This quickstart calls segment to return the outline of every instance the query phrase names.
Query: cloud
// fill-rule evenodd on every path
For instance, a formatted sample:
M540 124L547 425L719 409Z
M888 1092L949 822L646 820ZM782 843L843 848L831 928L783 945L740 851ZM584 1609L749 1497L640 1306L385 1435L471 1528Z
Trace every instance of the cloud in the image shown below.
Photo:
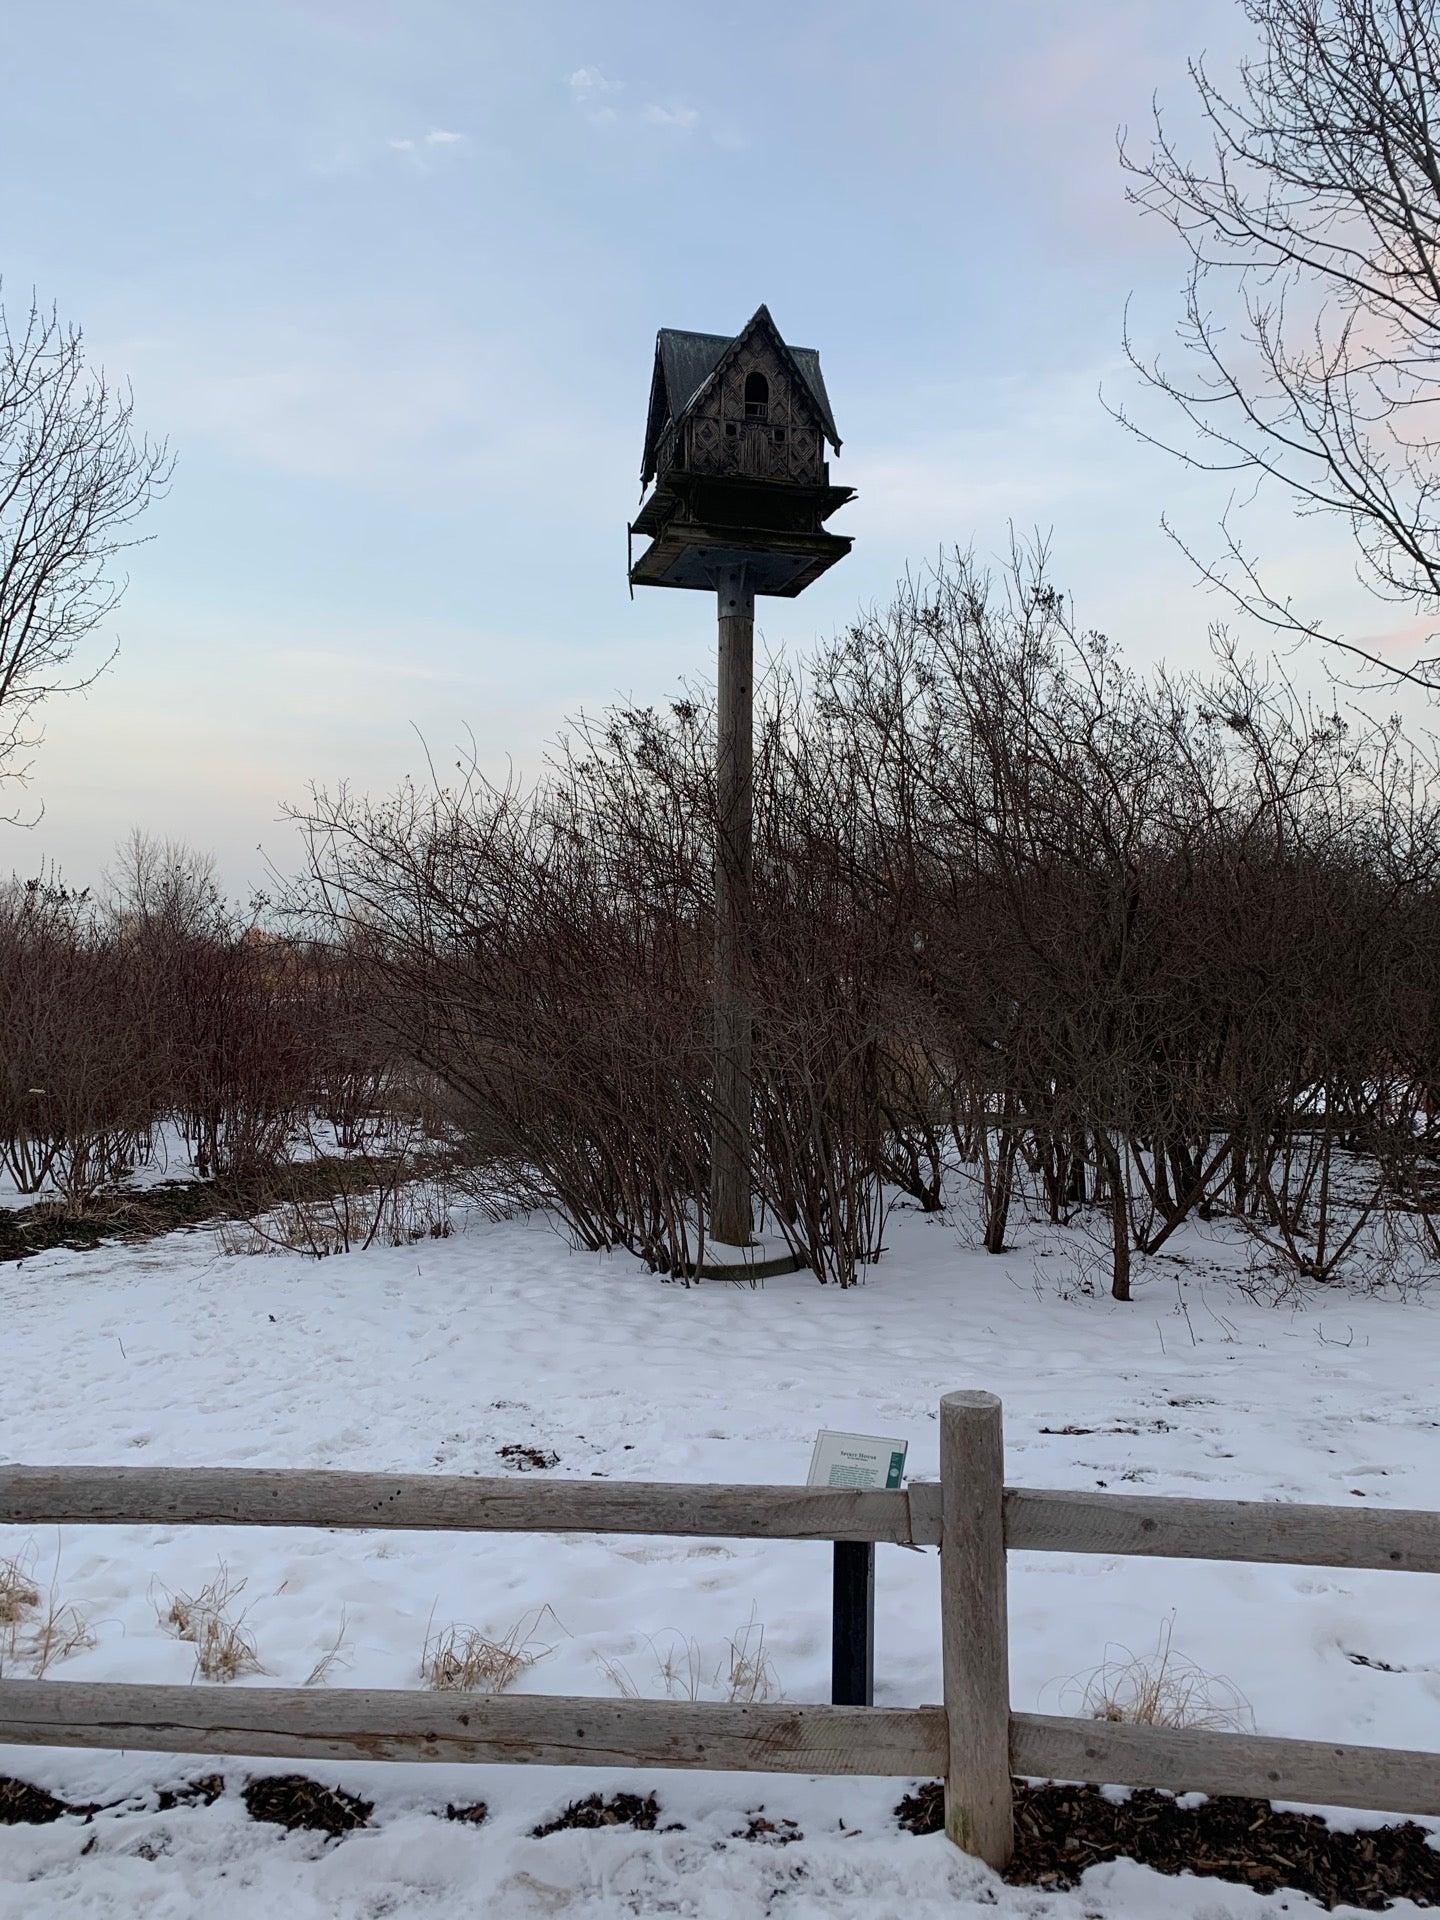
M585 66L577 69L568 75L566 82L573 103L593 126L602 128L616 125L623 116L614 105L608 104L605 97L623 92L624 83L607 76L600 68Z
M622 91L623 83L609 78L598 67L579 67L569 75L566 83L576 103L585 103L601 95Z
M387 138L386 147L414 169L425 172L432 171L440 156L447 153L457 158L469 145L468 136L463 133L443 128L434 128L420 135L400 135Z
M631 126L660 128L679 133L689 133L700 124L701 116L697 109L679 102L668 104L650 101L635 109L626 109L614 103L613 97L624 91L624 82L611 77L598 67L582 66L567 75L566 84L573 103L590 124L598 128L611 128L624 123Z
M685 131L691 130L699 123L700 115L696 109L679 105L671 107L650 103L643 108L641 118L649 124Z

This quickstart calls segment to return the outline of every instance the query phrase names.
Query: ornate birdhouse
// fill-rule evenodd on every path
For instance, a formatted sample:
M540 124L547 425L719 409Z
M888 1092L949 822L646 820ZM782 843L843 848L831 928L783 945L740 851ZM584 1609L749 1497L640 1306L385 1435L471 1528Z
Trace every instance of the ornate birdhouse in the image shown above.
M824 523L855 491L830 484L826 444L838 452L840 445L816 351L786 345L764 305L735 337L662 329L657 336L641 484L652 487L630 531L650 541L628 568L631 584L713 590L720 572L743 565L752 592L793 598L850 549L851 539L824 531Z

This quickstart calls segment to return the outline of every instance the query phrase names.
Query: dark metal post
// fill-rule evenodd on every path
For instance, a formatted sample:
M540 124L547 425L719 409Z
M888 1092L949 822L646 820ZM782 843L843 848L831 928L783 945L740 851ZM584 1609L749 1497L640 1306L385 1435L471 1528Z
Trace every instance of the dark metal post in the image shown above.
M834 1544L832 1624L832 1705L872 1706L874 1690L874 1599L875 1543L863 1541L841 1541Z
M748 1247L752 1238L751 1191L749 1161L752 1100L752 1036L746 949L752 862L753 758L753 580L742 564L715 569L719 637L717 707L714 1036L715 1064L709 1237L722 1242Z

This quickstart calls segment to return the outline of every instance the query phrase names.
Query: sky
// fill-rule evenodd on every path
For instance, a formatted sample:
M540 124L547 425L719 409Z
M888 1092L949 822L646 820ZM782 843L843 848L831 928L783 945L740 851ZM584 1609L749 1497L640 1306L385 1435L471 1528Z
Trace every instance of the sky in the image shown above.
M831 474L859 492L832 526L855 536L854 553L796 601L760 601L758 646L799 658L914 569L955 545L999 556L1012 526L1049 535L1055 578L1134 661L1199 666L1219 607L1160 528L1160 512L1211 548L1225 493L1125 434L1101 403L1130 393L1119 345L1127 299L1140 343L1162 349L1179 310L1182 266L1173 237L1126 207L1116 129L1142 134L1156 93L1185 121L1185 57L1205 51L1223 69L1245 42L1234 0L625 0L9 0L0 52L0 277L11 309L37 294L84 328L93 358L133 384L139 422L175 448L175 479L128 560L129 592L89 657L120 651L92 689L48 707L28 798L39 824L0 828L0 871L54 865L79 885L95 880L132 826L211 849L237 894L296 859L284 805L342 781L376 794L473 744L485 769L533 771L567 715L618 700L660 701L713 668L713 614L701 595L627 590L624 570L657 326L734 332L763 300L788 340L819 349L844 446ZM1354 587L1341 533L1276 512L1266 549L1285 576L1341 606ZM1357 604L1351 634L1383 616Z

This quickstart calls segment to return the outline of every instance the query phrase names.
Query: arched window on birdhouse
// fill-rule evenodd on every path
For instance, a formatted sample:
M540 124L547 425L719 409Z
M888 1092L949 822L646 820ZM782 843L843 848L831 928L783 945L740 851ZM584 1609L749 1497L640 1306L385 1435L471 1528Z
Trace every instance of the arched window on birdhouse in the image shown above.
M763 372L755 370L747 374L744 387L744 411L747 419L764 420L768 416L769 384Z

